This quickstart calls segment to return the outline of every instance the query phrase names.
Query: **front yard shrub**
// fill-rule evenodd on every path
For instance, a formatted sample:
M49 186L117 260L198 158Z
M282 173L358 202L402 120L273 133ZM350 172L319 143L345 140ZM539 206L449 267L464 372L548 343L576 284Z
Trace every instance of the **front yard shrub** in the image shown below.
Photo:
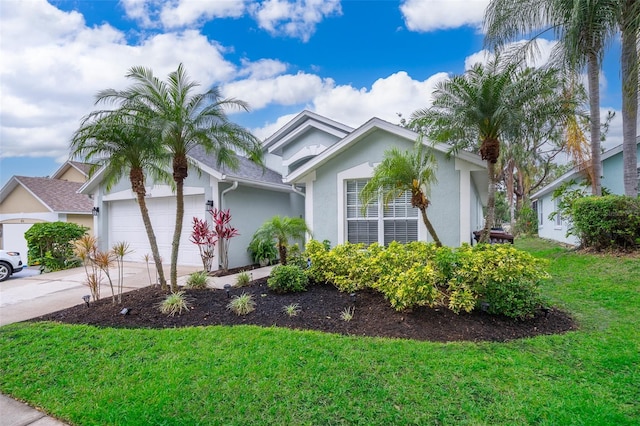
M159 307L160 312L166 315L173 316L177 314L180 315L184 311L188 311L189 307L189 303L186 298L184 291L180 291L169 294L160 304Z
M607 249L630 249L640 246L640 199L619 195L610 195L599 197L586 197L574 201L572 207L573 233L577 236L584 247L591 247L598 250Z
M273 291L279 293L286 293L306 291L308 282L307 276L302 269L294 265L277 265L272 270L267 282L268 287Z
M198 271L190 274L186 282L186 287L193 289L206 289L208 285L208 273L205 271Z
M445 306L457 313L462 311L469 312L483 305L488 312L516 318L525 318L532 315L541 303L538 287L539 283L548 276L544 269L544 262L514 248L510 245L480 245L473 247L465 245L456 250L422 242L403 244L393 242L386 248L374 243L367 248L360 244L343 244L329 250L317 241L309 241L306 254L311 260L311 266L307 271L308 276L314 280L334 284L341 292L352 292L366 287L380 291L396 310L408 310L418 306Z
M238 316L242 315L246 315L251 312L255 310L256 304L252 294L244 293L244 292L239 296L234 296L228 304L227 308L232 311Z
M73 255L73 242L83 236L88 230L88 228L69 222L61 222L57 222L37 223L31 226L24 234L28 247L28 261L30 265L37 264L41 265L46 272L56 271L76 267L81 265L81 261Z
M526 318L532 316L537 308L542 303L539 290L539 283L549 277L545 270L545 262L515 248L510 245L503 244L487 245L483 244L473 247L466 245L457 250L458 264L448 286L449 296L449 307L456 312L463 310L468 312L483 302L487 303L486 308L489 313L505 315L514 318ZM471 299L475 299L475 304L471 307Z

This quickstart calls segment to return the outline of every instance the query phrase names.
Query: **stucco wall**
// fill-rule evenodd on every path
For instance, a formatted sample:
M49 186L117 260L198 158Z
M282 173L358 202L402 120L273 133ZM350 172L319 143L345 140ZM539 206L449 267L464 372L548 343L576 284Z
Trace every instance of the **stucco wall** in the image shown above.
M31 194L20 185L17 185L13 191L8 195L0 205L0 214L24 213L45 212L49 212L49 210L44 207L40 201L39 201Z
M368 165L372 167L381 161L385 150L395 145L404 150L412 150L414 142L380 130L372 133L354 144L327 163L316 170L316 179L313 183L313 205L314 215L313 220L314 238L320 240L328 239L333 245L347 239L338 235L339 221L345 221L344 217L338 217L338 198L337 194L338 174L361 165ZM436 152L436 158L438 165L437 174L438 182L432 186L431 193L429 197L432 203L426 212L443 244L454 246L458 246L460 241L459 211L460 207L459 174L455 169L453 160L447 160L443 154ZM419 234L421 239L432 240L428 234L421 220L419 220ZM360 178L370 177L364 175Z
M237 189L224 194L223 208L230 209L232 220L231 225L238 229L240 235L231 239L229 249L229 267L236 267L243 266L253 263L247 248L255 231L267 220L276 215L295 217L302 217L304 212L301 201L295 199L303 197L299 195L291 195L287 192L280 192L248 187L240 185ZM220 190L223 191L229 186L220 184Z
M58 179L72 182L76 182L83 183L87 180L86 176L73 167L68 167L61 176L58 177Z

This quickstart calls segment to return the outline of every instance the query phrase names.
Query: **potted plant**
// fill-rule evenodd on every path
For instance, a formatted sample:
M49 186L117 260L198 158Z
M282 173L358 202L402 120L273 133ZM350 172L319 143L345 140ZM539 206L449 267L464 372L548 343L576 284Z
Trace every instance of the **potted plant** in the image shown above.
M276 248L274 240L267 240L259 238L253 238L248 248L248 250L251 254L253 261L257 263L262 267L266 266L273 262L277 258L278 252Z

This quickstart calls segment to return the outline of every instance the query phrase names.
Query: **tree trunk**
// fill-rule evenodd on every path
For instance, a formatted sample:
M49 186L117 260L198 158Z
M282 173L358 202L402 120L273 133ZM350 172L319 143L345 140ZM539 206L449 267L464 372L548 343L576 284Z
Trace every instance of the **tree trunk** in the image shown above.
M494 226L495 218L495 196L497 184L496 174L495 170L497 165L491 161L487 161L489 181L488 190L487 209L485 219L485 223L479 242L482 243L488 243L490 240L490 235L491 227Z
M162 263L156 239L151 223L145 197L146 195L146 190L144 186L144 172L141 170L134 170L132 169L130 173L130 179L133 190L136 194L139 207L142 216L143 222L149 241L160 284L162 290L166 292L167 286Z
M278 243L278 247L280 259L280 263L283 265L287 265L287 251L285 243L279 241Z
M587 66L588 74L588 84L590 111L591 163L593 173L592 194L599 196L601 195L601 178L602 172L601 167L601 158L600 105L599 82L599 73L600 71L598 58L595 53L589 53Z
M506 193L507 200L509 208L509 215L510 219L511 233L515 228L515 206L514 202L515 186L514 172L515 166L515 162L512 158L507 161L507 165L505 169Z
M625 195L636 198L638 194L637 151L637 144L636 140L637 134L638 92L638 64L637 39L638 35L629 21L636 19L631 13L636 0L625 0L625 9L628 13L623 12L621 25L622 36L621 68L623 93L622 99L623 141L623 163Z
M437 247L442 247L442 244L439 238L436 233L435 229L430 221L427 216L426 212L426 208L422 206L418 207L421 213L423 221L429 233L433 239Z
M180 179L176 181L176 217L172 245L170 273L171 289L174 292L178 291L177 280L177 265L180 239L182 230L182 225L184 214L184 180Z

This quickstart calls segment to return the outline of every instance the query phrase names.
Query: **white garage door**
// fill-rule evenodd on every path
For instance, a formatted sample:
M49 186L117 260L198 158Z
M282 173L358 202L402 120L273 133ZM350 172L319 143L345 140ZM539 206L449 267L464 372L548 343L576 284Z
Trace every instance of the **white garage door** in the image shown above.
M109 247L118 242L125 241L133 251L125 260L138 262L142 261L145 254L151 255L150 246L137 202L133 200L108 202L109 216ZM169 264L171 259L171 244L174 230L176 205L174 196L163 198L148 198L146 202L161 256L164 264ZM197 246L189 241L192 228L192 221L194 216L203 219L205 215L204 196L184 196L185 211L178 258L178 265L202 265Z
M2 224L3 240L3 249L10 251L16 251L20 252L20 256L23 264L27 265L27 259L28 255L27 244L24 234L33 224L24 224Z

